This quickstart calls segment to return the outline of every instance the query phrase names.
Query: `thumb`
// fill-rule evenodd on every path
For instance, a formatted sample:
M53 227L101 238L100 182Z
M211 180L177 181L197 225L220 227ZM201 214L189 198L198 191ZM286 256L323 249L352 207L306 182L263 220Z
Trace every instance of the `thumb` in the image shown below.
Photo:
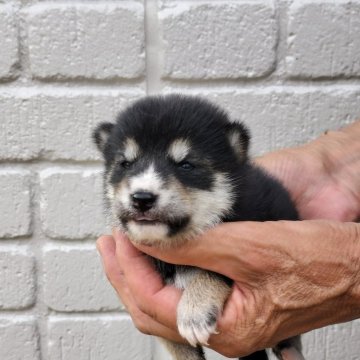
M221 224L207 231L198 237L192 238L179 245L171 246L157 247L145 245L134 244L134 246L142 252L168 263L194 266L221 273L228 276L230 274L224 274L226 271L224 264L234 258L234 242L239 242L239 234L243 225L239 223L228 223Z

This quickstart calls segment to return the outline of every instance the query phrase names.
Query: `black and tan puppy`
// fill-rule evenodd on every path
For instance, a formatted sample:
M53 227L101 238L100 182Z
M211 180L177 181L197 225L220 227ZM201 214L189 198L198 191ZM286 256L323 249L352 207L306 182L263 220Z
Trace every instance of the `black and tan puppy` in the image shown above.
M111 224L125 232L133 243L150 244L154 246L175 248L185 241L196 241L196 235L221 222L248 220L259 221L284 219L297 220L298 215L287 193L279 183L251 164L248 159L249 133L242 124L230 121L226 113L203 99L178 95L147 97L135 103L120 114L115 124L103 123L94 131L94 139L105 160L104 188L106 202ZM205 359L201 344L206 345L210 335L216 333L216 323L231 289L231 281L222 276L198 268L172 265L153 259L165 282L184 290L177 311L178 331L191 345L184 345L165 341L168 348L176 360L200 360ZM282 348L293 347L294 359L302 359L299 338L291 338L280 343L274 350L280 360ZM265 350L249 356L245 359L268 359Z

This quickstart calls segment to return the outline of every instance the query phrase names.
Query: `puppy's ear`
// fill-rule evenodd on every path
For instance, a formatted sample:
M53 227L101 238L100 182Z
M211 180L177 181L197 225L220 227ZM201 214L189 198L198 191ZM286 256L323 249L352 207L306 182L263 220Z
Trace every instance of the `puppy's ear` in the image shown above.
M248 129L241 123L237 122L231 122L228 132L228 137L230 144L238 158L245 160L247 157L249 145L250 138L250 134Z
M99 150L103 153L108 139L114 126L114 124L110 123L100 123L96 128L93 133L93 139Z

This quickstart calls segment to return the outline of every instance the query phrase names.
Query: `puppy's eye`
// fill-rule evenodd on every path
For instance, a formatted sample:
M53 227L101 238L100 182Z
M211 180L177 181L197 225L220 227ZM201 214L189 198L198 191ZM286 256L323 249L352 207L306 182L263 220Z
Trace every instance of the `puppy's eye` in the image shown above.
M133 162L127 161L122 161L120 164L121 167L125 169L129 169L131 167L132 163Z
M178 162L178 167L183 170L188 171L192 170L193 168L194 170L194 165L187 161L183 161L179 163Z

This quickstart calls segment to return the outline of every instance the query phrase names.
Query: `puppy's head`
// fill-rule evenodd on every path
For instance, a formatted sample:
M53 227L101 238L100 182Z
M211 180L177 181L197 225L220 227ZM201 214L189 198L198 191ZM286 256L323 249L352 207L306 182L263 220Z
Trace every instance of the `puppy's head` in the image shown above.
M226 114L217 107L199 98L174 95L162 97L149 97L137 102L120 114L115 124L107 123L100 124L94 132L94 139L105 160L105 196L113 221L113 225L118 226L127 233L132 241L160 246L172 246L201 232L220 221L224 216L229 215L233 206L235 186L233 176L246 161L249 136L243 125L230 122Z

